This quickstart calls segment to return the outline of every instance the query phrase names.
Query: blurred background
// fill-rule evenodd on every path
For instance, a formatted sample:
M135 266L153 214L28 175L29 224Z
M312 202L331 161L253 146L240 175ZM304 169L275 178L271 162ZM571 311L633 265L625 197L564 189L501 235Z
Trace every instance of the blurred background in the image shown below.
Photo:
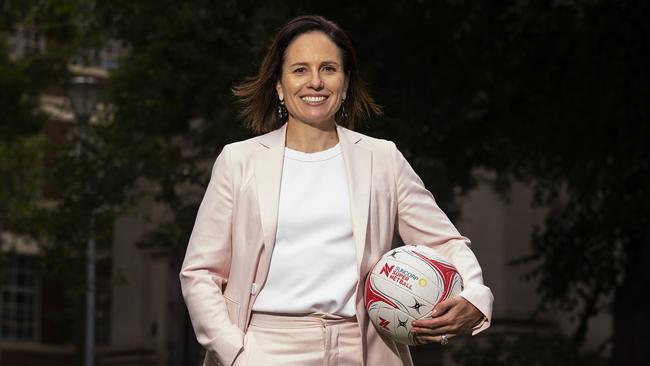
M360 132L394 141L465 236L469 236L495 298L492 327L477 337L452 340L449 348L433 345L411 348L417 365L642 365L649 359L650 313L642 296L650 287L650 214L650 77L649 6L647 1L564 0L444 1L353 1L147 0L0 0L0 365L200 365L203 351L197 343L180 293L178 273L198 206L209 177L211 165L224 144L253 136L242 128L230 87L254 73L276 30L297 14L323 14L347 30L357 50L362 75L386 115L357 127Z

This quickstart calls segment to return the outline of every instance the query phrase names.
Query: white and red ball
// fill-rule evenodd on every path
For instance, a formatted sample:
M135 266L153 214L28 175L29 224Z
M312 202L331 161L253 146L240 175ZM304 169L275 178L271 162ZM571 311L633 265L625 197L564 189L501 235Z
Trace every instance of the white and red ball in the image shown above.
M410 345L417 344L410 333L412 321L431 316L432 309L436 304L461 292L463 287L461 277L456 269L449 260L440 255L434 250L428 247L420 245L407 245L392 250L382 256L367 276L365 286L365 306L371 320L378 331L388 336L397 342Z

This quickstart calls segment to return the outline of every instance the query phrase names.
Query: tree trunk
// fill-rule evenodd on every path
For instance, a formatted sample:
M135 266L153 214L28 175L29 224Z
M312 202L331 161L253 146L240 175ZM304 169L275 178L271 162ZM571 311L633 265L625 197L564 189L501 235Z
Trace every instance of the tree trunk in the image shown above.
M647 364L650 359L650 338L647 334L650 330L650 312L646 298L647 293L650 289L650 235L645 235L645 239L631 245L630 249L627 253L626 274L624 281L617 290L614 306L614 320L613 343L611 365L624 365L635 366Z

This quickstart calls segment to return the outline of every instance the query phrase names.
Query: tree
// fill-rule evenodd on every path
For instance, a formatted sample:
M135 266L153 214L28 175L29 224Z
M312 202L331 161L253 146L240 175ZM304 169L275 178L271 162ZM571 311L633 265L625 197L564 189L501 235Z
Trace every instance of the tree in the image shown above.
M544 225L534 233L534 254L525 260L534 264L533 278L537 279L544 306L552 304L576 315L577 322L572 341L579 346L585 339L588 319L611 308L615 323L612 358L618 364L641 364L648 351L637 336L650 320L636 297L649 283L650 278L643 269L649 263L648 246L650 238L642 217L648 217L649 152L646 143L649 137L647 99L649 95L647 63L649 42L642 36L649 28L641 15L649 9L643 2L576 2L551 6L537 1L517 3L500 12L502 25L491 23L481 30L489 37L488 54L471 59L491 66L476 76L481 89L477 90L474 109L482 114L482 118L462 120L455 130L457 135L471 131L469 143L478 147L473 159L477 165L493 169L509 179L532 182L537 205L549 205L553 208Z
M15 62L10 59L6 24L7 14L0 21L2 25L0 29L0 173L5 179L0 187L0 236L8 227L15 228L22 226L33 194L39 189L32 184L40 180L36 177L43 173L37 167L43 151L42 141L37 137L44 119L43 114L37 112L38 96L43 87L38 80L29 76L38 69L39 59L29 58Z
M444 186L473 187L470 171L476 168L488 169L499 173L493 186L506 194L510 182L523 181L532 184L535 195L533 204L553 207L544 225L534 232L534 255L521 260L534 266L532 276L542 297L541 309L554 306L575 315L577 321L571 340L576 348L585 340L588 320L599 313L611 311L615 321L612 358L618 364L641 364L648 352L640 336L650 319L637 299L650 280L645 268L650 261L648 253L649 235L644 221L648 216L648 141L650 137L648 122L648 51L650 44L644 36L649 28L642 15L649 11L645 2L584 1L547 3L538 1L505 3L447 4L446 14L461 11L464 15L451 21L451 26L436 28L449 43L432 41L428 44L442 44L445 61L425 49L410 61L378 57L396 69L421 70L409 64L414 60L437 71L419 71L416 93L433 94L429 118L423 113L409 125L416 131L428 131L428 142L422 143L422 136L414 135L401 139L409 148L413 160L427 162L426 156L435 156L431 171L442 172ZM404 34L423 34L420 15L412 19ZM407 93L399 105L407 112L417 108L413 101L425 101ZM398 55L416 54L408 39L399 45ZM409 86L391 80L400 92Z
M109 165L100 159L112 151L103 147L94 130L89 133L90 138L82 141L76 125L67 143L62 146L48 140L44 127L48 117L41 109L41 95L56 92L69 75L68 66L72 57L84 57L89 49L101 46L101 32L87 33L87 24L82 21L92 2L83 0L63 1L3 1L0 26L0 122L0 231L32 238L42 250L38 260L40 272L47 274L42 282L60 284L60 294L67 302L66 313L59 314L57 319L50 318L46 310L40 313L42 324L56 325L55 342L76 340L78 345L83 345L83 330L83 317L77 316L83 310L78 299L84 295L84 271L84 248L89 236L88 223L88 212L97 207L96 199L101 200L102 205L123 207L126 200L112 187L112 195L98 183L119 184L124 175L117 174L119 163L111 160ZM101 247L107 249L115 215L120 214L118 209L102 211L97 220L97 240ZM25 38L39 37L45 47L33 47L10 55L9 40L21 32L30 32ZM10 259L14 249L3 244L0 259ZM76 152L77 142L92 152L80 157ZM43 341L48 341L46 334L48 329L42 333ZM107 179L103 175L107 173L114 173Z
M43 200L46 162L53 154L53 147L47 142L42 129L48 117L40 108L40 98L43 93L60 83L67 75L67 62L81 46L81 35L74 20L85 1L69 1L8 1L2 3L3 11L0 15L0 172L3 178L3 183L0 187L0 230L5 227L18 234L30 234L38 220L34 221L42 212L36 203ZM27 30L47 40L47 47L41 49L35 48L21 54L10 56L9 42L11 34Z

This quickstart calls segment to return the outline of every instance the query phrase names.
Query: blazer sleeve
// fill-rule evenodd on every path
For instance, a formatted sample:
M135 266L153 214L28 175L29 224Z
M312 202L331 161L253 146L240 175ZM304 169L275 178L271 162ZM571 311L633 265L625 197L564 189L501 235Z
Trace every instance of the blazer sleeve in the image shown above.
M469 239L461 235L443 211L438 207L432 194L425 187L422 181L393 142L391 142L392 158L394 166L398 205L396 225L399 235L406 244L420 244L430 246L451 260L461 275L464 287L460 295L469 301L483 313L484 318L473 327L472 335L482 331L490 326L492 313L493 295L490 289L484 285L481 268L474 254L470 248L471 243Z
M230 321L223 293L223 286L227 282L231 261L231 229L233 202L233 185L231 171L230 153L227 144L217 158L212 171L211 178L199 208L180 273L180 280L182 292L198 341L206 350L212 361L216 356L223 365L231 365L243 347L243 332Z

